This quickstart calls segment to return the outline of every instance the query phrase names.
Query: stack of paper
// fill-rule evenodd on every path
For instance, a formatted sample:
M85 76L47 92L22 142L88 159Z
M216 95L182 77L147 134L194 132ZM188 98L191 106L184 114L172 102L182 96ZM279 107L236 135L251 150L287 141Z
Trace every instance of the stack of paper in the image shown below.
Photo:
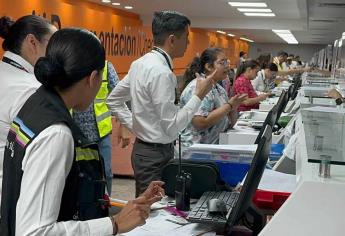
M184 152L184 158L188 159L209 160L226 161L230 162L243 163L251 163L253 157L256 151L257 147L255 144L251 145L229 145L207 144L195 144L190 147Z

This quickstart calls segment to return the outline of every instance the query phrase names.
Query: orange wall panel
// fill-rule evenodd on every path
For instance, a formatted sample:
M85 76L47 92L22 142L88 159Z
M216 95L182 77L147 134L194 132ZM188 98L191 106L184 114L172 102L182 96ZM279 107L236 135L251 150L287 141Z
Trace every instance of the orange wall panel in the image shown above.
M50 20L57 26L62 28L67 27L80 27L85 28L95 33L100 39L105 47L107 54L107 59L111 61L114 65L121 78L126 74L132 62L150 50L153 45L151 28L144 26L138 15L133 13L100 5L83 0L32 0L28 1L18 0L1 0L0 11L1 16L6 15L16 19L24 15L33 14L42 16ZM190 43L184 57L174 61L175 73L182 74L187 66L195 56L200 54L205 48L212 46L223 47L231 61L231 64L235 64L235 60L238 60L238 55L241 50L248 51L249 48L247 43L241 40L231 38L227 36L201 29L191 28L190 37L189 36Z

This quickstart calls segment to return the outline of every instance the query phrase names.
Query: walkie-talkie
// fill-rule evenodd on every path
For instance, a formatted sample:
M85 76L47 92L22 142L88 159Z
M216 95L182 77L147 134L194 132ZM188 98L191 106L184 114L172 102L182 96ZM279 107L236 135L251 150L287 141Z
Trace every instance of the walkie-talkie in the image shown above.
M191 174L184 171L182 171L181 149L181 137L179 134L179 159L178 172L176 178L175 190L175 194L176 208L179 210L186 211L190 210L190 202L191 182Z

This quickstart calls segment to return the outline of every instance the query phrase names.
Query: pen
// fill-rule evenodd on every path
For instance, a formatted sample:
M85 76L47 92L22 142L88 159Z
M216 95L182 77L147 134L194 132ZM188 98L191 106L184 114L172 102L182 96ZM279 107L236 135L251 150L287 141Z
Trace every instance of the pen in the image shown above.
M127 203L127 201L122 200L113 198L109 198L110 202L110 205L113 206L123 208Z
M110 201L110 205L114 207L117 207L122 208L126 205L124 203L114 202Z

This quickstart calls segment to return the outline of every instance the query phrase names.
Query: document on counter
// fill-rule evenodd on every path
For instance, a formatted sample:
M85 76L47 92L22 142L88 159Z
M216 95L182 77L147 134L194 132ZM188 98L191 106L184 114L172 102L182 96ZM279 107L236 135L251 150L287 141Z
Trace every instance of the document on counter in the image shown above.
M196 236L208 232L212 230L209 226L201 225L202 224L189 223L185 225L174 223L179 221L175 220L176 216L171 215L170 213L164 210L159 210L151 212L150 217L146 220L146 224L131 231L127 233L121 234L121 236L160 236L164 235L185 236Z
M188 148L190 149L188 150L209 151L244 151L255 152L257 148L257 145L255 144L243 145L228 145L210 144L194 144Z
M296 177L295 175L287 174L280 172L268 169L265 169L265 170L261 179L258 189L267 191L278 192L282 192L291 193L296 189L297 185ZM241 184L242 185L243 185L245 178L244 179Z

